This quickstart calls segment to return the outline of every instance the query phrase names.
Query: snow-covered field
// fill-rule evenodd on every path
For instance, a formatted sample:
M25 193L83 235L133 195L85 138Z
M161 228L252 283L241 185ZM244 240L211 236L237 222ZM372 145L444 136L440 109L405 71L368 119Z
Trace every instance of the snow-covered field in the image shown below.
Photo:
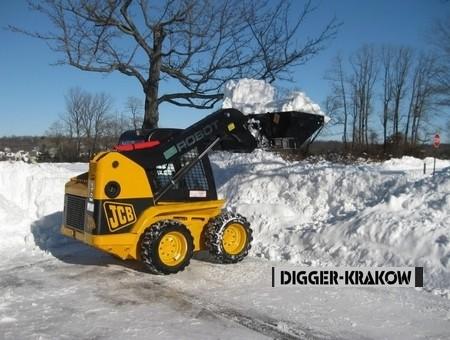
M185 272L167 277L154 276L141 272L138 265L122 262L59 235L58 230L62 215L64 183L70 177L86 170L87 164L27 164L20 162L0 162L0 338L16 339L91 338L129 337L178 339L183 338L208 339L212 337L231 339L256 338L410 338L413 334L420 338L450 338L450 324L450 161L438 161L436 175L422 175L423 160L406 157L385 162L342 165L323 161L315 163L286 161L274 154L258 151L251 154L216 153L211 157L220 196L228 198L229 207L248 217L254 230L254 241L250 257L240 265L223 266L194 259ZM317 266L423 266L425 290L377 288L319 288L271 289L269 267L287 263ZM426 159L428 169L432 168L432 159Z

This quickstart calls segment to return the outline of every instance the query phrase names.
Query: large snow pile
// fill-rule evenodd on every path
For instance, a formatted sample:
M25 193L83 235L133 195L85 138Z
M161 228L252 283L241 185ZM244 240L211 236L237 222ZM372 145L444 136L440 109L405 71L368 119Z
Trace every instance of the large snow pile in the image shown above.
M350 165L340 165L324 161L313 164L305 162L289 162L271 153L258 151L251 154L238 154L220 153L212 155L212 162L220 196L227 197L229 207L248 217L254 230L254 240L251 255L272 260L319 266L331 265L348 266L425 266L425 286L437 292L450 293L450 161L438 161L436 176L422 175L423 161L406 157L381 163ZM40 251L65 240L57 234L62 215L64 184L68 178L86 170L87 164L46 164L32 165L21 162L0 162L0 233L0 265L5 265L12 257L39 256L46 253ZM432 163L428 159L428 168Z
M249 79L245 78L238 81L231 80L226 83L224 89L224 96L222 108L236 108L245 114L281 111L300 111L322 115L326 117L326 121L330 120L321 109L319 105L315 103L303 92L295 91L291 93L283 98L276 98L276 90L271 84L267 83L263 80Z
M39 243L48 245L56 241L60 242L61 238L56 233L61 221L64 198L64 184L69 178L87 170L87 164L28 164L21 162L0 162L0 245L0 265L5 264L10 258L31 255L40 253L35 244ZM51 225L52 231L40 233L38 229L32 230L33 223L44 218ZM34 238L45 238L38 240Z
M219 192L227 198L230 206L249 218L255 232L255 239L251 255L278 261L286 261L316 266L425 266L425 286L436 291L450 292L450 172L450 168L441 169L435 176L418 177L423 166L423 161L408 157L379 164L341 165L325 162L314 164L299 162L288 162L270 153L256 152L250 155L217 154L214 159L216 177L220 187ZM450 167L450 161L438 161L437 168ZM402 167L404 162L407 170Z

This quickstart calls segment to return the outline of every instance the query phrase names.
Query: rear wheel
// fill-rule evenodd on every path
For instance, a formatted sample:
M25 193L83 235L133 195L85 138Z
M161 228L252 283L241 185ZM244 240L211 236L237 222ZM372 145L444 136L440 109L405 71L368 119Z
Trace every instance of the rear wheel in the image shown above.
M251 247L252 233L249 222L242 215L224 212L222 214L213 219L207 224L205 234L205 240L206 246L210 253L216 258L218 262L225 263L235 263L240 261L246 256Z
M140 246L140 252L141 260L152 273L163 274L169 274L176 273L183 270L189 263L193 253L194 246L192 236L187 228L179 222L170 220L166 220L157 222L144 232Z

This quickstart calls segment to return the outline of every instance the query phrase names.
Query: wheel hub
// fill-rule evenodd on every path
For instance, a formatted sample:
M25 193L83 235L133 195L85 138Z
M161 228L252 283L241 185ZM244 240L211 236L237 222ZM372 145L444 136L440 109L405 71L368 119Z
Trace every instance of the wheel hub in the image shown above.
M247 236L245 228L240 224L236 223L232 223L226 227L223 233L222 244L224 249L227 253L232 255L236 255L243 251L245 247L247 240Z
M175 231L173 231L166 234L161 238L158 249L159 253L159 258L165 265L170 266L175 266L181 263L186 256L188 247L186 239L182 233Z

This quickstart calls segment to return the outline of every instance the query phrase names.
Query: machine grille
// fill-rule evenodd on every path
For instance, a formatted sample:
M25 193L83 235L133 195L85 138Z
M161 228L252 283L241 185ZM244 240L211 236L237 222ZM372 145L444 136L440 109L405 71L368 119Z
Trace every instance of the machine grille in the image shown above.
M65 223L67 226L81 230L84 230L85 210L86 198L68 194L65 194Z

